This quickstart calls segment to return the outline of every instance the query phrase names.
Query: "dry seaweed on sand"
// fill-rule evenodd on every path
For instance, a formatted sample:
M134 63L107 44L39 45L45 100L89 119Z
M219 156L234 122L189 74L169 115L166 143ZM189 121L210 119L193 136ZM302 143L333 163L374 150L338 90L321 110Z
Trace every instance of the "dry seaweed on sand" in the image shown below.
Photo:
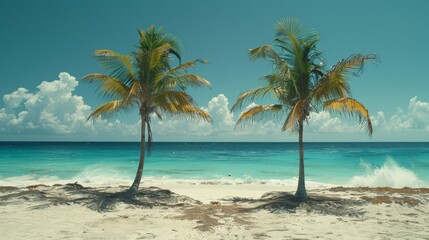
M390 204L392 203L404 205L415 206L427 202L429 198L429 188L412 188L406 187L402 188L380 187L344 187L335 187L328 190L334 192L356 192L362 194L360 198L371 204ZM364 195L365 193L369 193L373 196Z
M223 205L219 203L215 204L207 204L194 206L184 207L181 215L175 219L196 221L198 225L194 228L203 231L214 231L214 227L223 225L226 223L231 222L235 225L243 225L247 226L253 224L253 222L246 214L247 210L241 206L233 205Z

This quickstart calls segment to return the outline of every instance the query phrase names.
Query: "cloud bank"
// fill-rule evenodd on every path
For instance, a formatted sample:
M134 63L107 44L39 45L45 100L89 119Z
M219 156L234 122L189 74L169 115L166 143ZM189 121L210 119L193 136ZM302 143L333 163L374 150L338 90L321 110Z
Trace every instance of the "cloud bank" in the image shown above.
M73 94L79 83L76 78L62 71L59 75L57 80L41 82L33 93L25 88L19 88L15 91L3 96L3 106L0 106L0 140L10 140L12 135L14 140L41 140L36 136L45 136L49 138L83 140L99 140L108 141L121 140L138 141L140 133L140 121L129 123L117 119L86 121L93 108L85 103L83 97ZM264 121L257 121L247 127L234 129L237 120L240 112L229 112L231 106L228 98L222 93L213 98L202 108L211 114L214 123L200 122L166 116L163 121L153 118L153 128L155 140L168 141L244 141L295 140L296 136L280 132L282 122L268 119ZM382 111L371 117L375 131L380 134L389 135L390 133L429 132L429 103L421 101L416 96L410 99L408 109L404 110L399 109L390 117L386 117ZM332 133L339 134L358 134L365 136L361 128L349 120L333 116L328 112L323 111L316 113L312 112L305 130L307 134L320 135ZM257 103L251 103L248 107L255 105Z
M15 91L9 94L3 95L3 101L4 107L0 109L0 132L13 135L18 134L23 136L23 140L25 140L25 135L45 135L56 136L54 135L66 136L70 135L89 136L97 135L99 133L126 134L137 135L138 126L125 124L122 123L118 120L111 121L101 120L94 122L85 121L91 112L91 107L85 104L82 96L73 95L73 92L78 85L76 78L64 72L59 74L58 79L50 82L44 81L37 86L37 90L33 93L24 88L19 88Z

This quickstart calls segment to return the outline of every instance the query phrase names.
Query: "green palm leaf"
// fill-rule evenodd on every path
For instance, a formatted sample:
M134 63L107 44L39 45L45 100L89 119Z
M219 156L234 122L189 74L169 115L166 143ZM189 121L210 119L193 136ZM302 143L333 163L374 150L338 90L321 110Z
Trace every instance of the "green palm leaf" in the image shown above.
M129 56L119 54L111 50L107 50L103 49L104 50L96 50L94 53L94 57L100 62L101 66L108 70L108 75L121 81L125 84L128 85L134 80L134 76L131 59Z

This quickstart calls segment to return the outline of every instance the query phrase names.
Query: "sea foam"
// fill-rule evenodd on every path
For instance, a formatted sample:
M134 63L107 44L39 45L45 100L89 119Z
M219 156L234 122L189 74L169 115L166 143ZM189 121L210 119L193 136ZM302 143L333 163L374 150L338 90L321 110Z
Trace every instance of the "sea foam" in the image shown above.
M25 175L21 176L17 176L6 178L0 179L0 186L10 186L23 187L36 184L43 184L48 185L59 184L63 184L67 183L67 181L59 179L59 178L55 176L41 175Z
M87 167L80 173L73 177L73 180L85 185L96 186L111 186L124 185L128 185L133 181L132 177L128 175L125 171L118 170L110 167L106 167L98 164L96 165L92 165Z
M420 187L424 186L423 180L422 182L413 171L400 166L395 162L393 158L388 158L382 167L375 167L370 164L365 162L361 162L361 167L365 169L366 173L364 175L352 177L350 181L349 180L349 185L356 186L379 187L391 187L395 188L410 187Z

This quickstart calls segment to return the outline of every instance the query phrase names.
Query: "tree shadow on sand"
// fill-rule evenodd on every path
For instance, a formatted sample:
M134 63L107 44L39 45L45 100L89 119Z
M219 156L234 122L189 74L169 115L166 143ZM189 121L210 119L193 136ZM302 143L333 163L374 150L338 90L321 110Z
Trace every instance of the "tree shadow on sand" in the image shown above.
M260 199L243 198L233 197L235 198L224 199L224 201L229 201L233 203L248 204L248 211L263 210L267 210L274 213L277 212L283 212L296 213L298 209L311 213L325 214L329 215L358 217L363 215L365 212L362 207L366 202L362 200L357 200L337 198L317 195L311 195L304 201L287 192L267 192Z
M253 224L255 220L251 213L268 210L272 213L296 213L298 210L310 213L339 216L360 217L366 212L362 210L366 202L363 200L354 200L331 197L321 196L313 194L304 201L287 192L268 192L258 199L237 197L222 199L222 203L218 201L214 201L209 204L196 205L184 207L182 213L175 219L196 221L197 225L195 228L201 231L214 231L215 227L226 224L249 226Z
M79 184L75 183L74 184L58 185L51 186L40 185L28 186L27 189L23 189L8 187L4 187L0 188L0 205L15 204L25 201L35 203L30 209L43 209L51 206L76 204L86 206L91 209L99 212L110 211L114 209L116 204L121 203L127 204L133 207L145 208L160 207L164 206L169 207L179 207L189 205L201 204L202 203L189 197L176 194L168 190L155 187L141 188L132 199L128 194L125 187L124 191L115 193L109 192L110 188L86 188Z

